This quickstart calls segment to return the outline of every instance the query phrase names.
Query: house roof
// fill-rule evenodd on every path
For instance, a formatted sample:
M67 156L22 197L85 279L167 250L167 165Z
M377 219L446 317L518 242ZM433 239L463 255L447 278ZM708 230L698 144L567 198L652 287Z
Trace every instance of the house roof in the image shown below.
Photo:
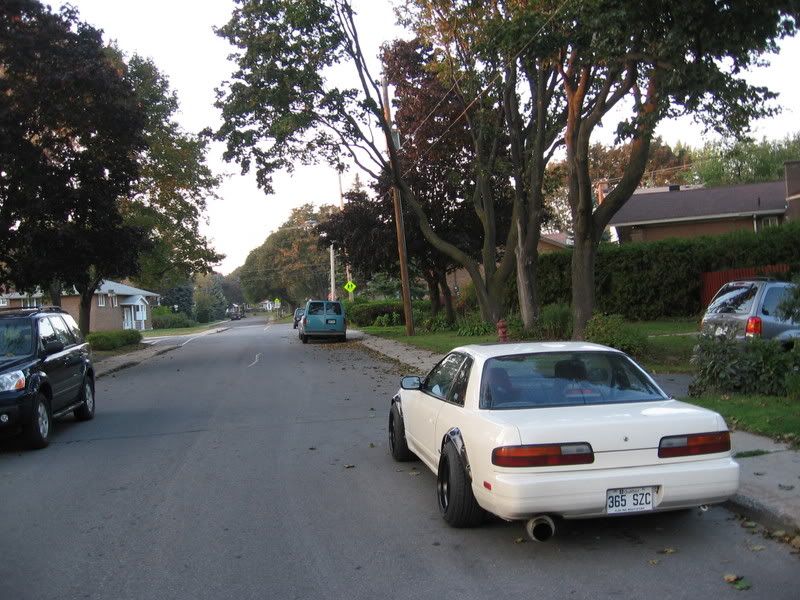
M542 242L551 244L561 248L568 248L571 244L568 242L570 237L568 233L562 231L558 231L558 232L542 234L540 238Z
M610 221L609 225L617 227L622 226L654 224L659 223L702 220L712 220L754 215L783 214L786 210L786 185L784 181L780 181L709 188L684 189L673 191L642 193L635 193Z
M136 296L159 297L159 294L110 280L107 280L102 282L94 294L107 294L112 292L118 296ZM17 299L30 297L35 298L42 298L43 294L39 289L35 292L30 294L13 291L4 294L0 294L0 298ZM67 296L77 295L74 289L72 290L65 290L62 295Z

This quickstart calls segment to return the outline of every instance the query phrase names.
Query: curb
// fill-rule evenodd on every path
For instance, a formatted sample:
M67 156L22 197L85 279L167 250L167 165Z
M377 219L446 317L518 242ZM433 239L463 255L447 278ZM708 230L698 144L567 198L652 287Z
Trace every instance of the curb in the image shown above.
M95 369L95 380L100 379L106 376L137 365L153 357L167 353L178 348L180 346L169 346L160 348L148 355L138 359L133 359L109 368L99 373Z

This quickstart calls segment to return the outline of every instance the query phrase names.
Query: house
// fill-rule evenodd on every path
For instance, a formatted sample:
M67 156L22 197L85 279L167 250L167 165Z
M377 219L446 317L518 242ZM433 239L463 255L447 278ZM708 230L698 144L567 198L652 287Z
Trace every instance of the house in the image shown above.
M666 188L639 189L611 219L609 225L615 229L620 243L661 240L667 238L690 238L705 235L715 235L740 230L759 231L766 227L776 226L786 221L788 208L787 180L709 188L673 186Z
M159 294L130 286L122 283L106 280L96 289L90 319L90 331L101 331L127 329L145 330L152 329L152 307L158 304ZM44 295L40 290L32 294L13 292L0 295L0 308L28 308L42 306ZM61 307L71 314L77 322L79 318L80 297L74 289L63 292L61 300Z

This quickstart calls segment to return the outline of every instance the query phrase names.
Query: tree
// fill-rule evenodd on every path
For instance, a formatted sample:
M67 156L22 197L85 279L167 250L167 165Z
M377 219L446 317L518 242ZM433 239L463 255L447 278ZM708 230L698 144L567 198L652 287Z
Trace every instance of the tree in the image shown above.
M221 283L224 294L229 304L235 304L239 305L245 303L245 301L241 285L241 281L240 277L241 273L241 266L227 275L223 276Z
M225 315L228 304L223 292L222 285L222 277L219 273L211 273L198 275L195 282L194 293L194 311L196 320L201 323L206 323L222 319Z
M753 118L775 114L767 102L775 96L765 88L751 85L737 75L758 62L764 53L777 51L777 39L794 34L797 5L793 0L744 1L731 4L707 0L687 0L641 4L618 0L600 0L567 5L565 17L548 34L559 40L560 49L555 57L567 110L565 141L569 195L574 231L574 249L572 257L572 303L575 338L581 340L594 305L594 265L597 246L610 219L632 195L645 171L656 124L669 117L690 113L709 128L738 135L745 131ZM590 154L592 133L617 106L623 109L624 116L616 125L618 141L628 141L630 152L624 163L621 176L602 203L595 207Z
M778 180L784 178L784 162L800 159L800 133L795 133L780 140L772 140L762 139L760 143L750 139L736 140L726 142L710 143L693 153L692 174L696 181L709 187L725 185L763 182Z
M365 60L349 0L240 0L231 20L218 33L236 47L237 69L231 82L226 82L218 94L224 122L216 137L227 142L226 159L238 161L244 172L255 166L257 179L264 191L271 192L272 173L282 168L291 171L294 160L309 163L321 159L338 166L344 153L376 181L386 173L419 219L422 234L429 243L467 270L474 282L483 316L494 321L502 314L505 284L514 267L514 255L498 253L498 246L513 247L517 229L510 227L507 239L498 241L495 225L495 202L491 184L498 162L497 146L502 132L502 115L489 99L474 109L472 119L480 131L472 138L477 158L471 163L471 187L461 197L470 198L483 227L482 266L470 253L436 234L424 207L407 181L399 151L394 147L390 123L386 120L380 86ZM353 67L358 87L338 89L325 80L326 69L346 61ZM373 127L377 127L388 145L389 157L377 146ZM458 97L446 101L461 103Z
M181 312L189 317L193 315L193 309L194 299L193 301L194 285L187 281L168 289L162 294L161 301L162 305L170 307L172 309L177 306L177 312Z
M138 155L140 173L131 196L122 203L121 209L126 222L144 227L153 233L153 245L140 255L140 269L134 280L143 287L160 290L199 273L206 273L223 258L198 231L209 198L214 198L219 182L206 163L209 139L207 134L193 135L186 132L174 121L179 105L175 93L170 89L169 82L152 61L135 54L128 61L126 77L134 90L139 104L145 111L144 136L147 148Z
M104 48L100 32L79 20L76 11L68 6L57 15L34 0L10 0L0 10L0 165L0 252L3 257L0 280L24 291L35 288L54 289L74 285L81 296L80 328L88 332L94 290L104 278L127 276L136 271L138 254L147 243L146 231L123 223L117 202L128 195L138 176L137 153L144 149L142 114L123 69Z

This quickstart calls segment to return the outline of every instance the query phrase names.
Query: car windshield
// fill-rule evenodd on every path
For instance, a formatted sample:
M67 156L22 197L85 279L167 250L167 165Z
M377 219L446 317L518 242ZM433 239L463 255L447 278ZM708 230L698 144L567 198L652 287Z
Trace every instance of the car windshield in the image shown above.
M515 355L488 359L484 367L480 396L480 407L486 409L517 409L596 404L624 403L663 400L667 398L650 380L637 365L623 354L612 352L556 352Z
M740 283L736 284L727 284L719 291L710 304L707 310L707 314L728 313L748 313L752 306L758 288L755 284L747 283Z
M31 355L33 352L33 342L32 325L30 319L2 319L0 322L0 361L6 359Z

